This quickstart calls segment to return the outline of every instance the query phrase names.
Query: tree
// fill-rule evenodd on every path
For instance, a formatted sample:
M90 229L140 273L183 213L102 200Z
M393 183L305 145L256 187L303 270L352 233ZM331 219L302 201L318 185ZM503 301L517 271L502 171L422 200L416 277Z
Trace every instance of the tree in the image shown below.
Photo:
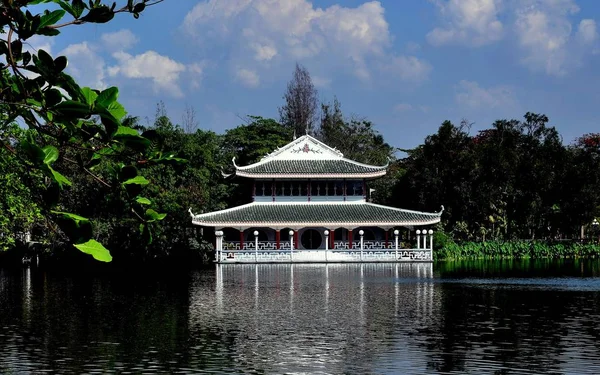
M184 112L182 116L182 127L186 133L192 133L196 131L199 127L195 108L187 104L185 106Z
M228 169L231 170L231 161L234 156L236 164L242 166L254 163L267 154L288 143L292 140L292 129L283 126L273 119L267 119L257 116L250 116L251 123L228 130L222 139L222 145L224 158L230 165ZM229 201L230 206L247 203L252 193L252 185L250 181L246 179L238 179L233 187Z
M118 13L130 13L136 18L148 7L164 0L128 0L123 6L98 0L87 3L82 0L30 0L26 1L5 1L0 16L0 26L4 31L0 40L0 55L6 63L0 66L4 73L0 77L0 103L6 110L6 116L0 123L0 131L5 132L16 120L30 128L16 149L0 137L0 146L14 155L14 169L27 171L28 178L37 178L38 184L30 184L33 199L49 226L49 230L58 230L75 248L102 261L110 261L113 257L104 246L94 239L92 222L87 217L64 210L64 196L74 184L65 174L67 164L77 168L92 178L97 186L114 192L126 201L129 212L140 224L141 231L148 237L153 224L165 217L147 206L149 201L141 195L142 189L150 182L141 175L139 169L156 163L181 161L171 154L153 150L152 143L146 136L121 123L127 112L118 101L118 89L114 87L98 90L79 86L65 71L68 57L60 56L54 58L42 49L33 54L22 47L33 35L58 36L64 27L109 22ZM119 158L119 164L111 162L111 158ZM31 5L48 4L42 9ZM61 23L65 16L70 19Z
M29 178L23 164L16 161L17 155L6 148L0 148L0 251L4 251L9 249L25 239L27 233L31 233L34 226L42 221L39 208L31 199L32 190L36 189L39 182L35 179ZM19 146L16 140L22 138L24 131L15 124L0 132L0 141L4 144L16 151Z
M296 135L302 135L311 131L314 131L313 127L317 119L318 102L317 99L318 93L314 86L310 75L306 68L301 65L296 64L292 80L288 83L286 92L283 97L285 100L285 104L279 108L280 121L282 125L294 131Z

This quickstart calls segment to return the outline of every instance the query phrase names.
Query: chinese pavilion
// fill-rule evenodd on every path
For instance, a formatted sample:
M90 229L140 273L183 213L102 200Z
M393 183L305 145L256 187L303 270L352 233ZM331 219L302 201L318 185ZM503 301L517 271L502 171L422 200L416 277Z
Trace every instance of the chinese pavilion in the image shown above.
M367 183L386 174L387 166L376 166L364 164L345 158L342 153L309 135L305 135L263 157L259 162L245 166L236 166L234 157L235 176L253 180L253 202L220 211L194 215L190 209L193 224L214 228L216 261L220 263L308 262L371 262L432 261L432 232L430 226L439 222L443 209L435 213L421 212L389 207L372 203L367 200ZM404 238L400 239L401 231Z

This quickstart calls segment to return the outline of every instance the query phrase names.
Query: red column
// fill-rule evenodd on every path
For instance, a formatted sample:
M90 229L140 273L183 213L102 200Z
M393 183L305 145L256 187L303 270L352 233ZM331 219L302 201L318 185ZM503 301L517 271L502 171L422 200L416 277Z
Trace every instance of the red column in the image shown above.
M334 249L335 243L335 229L334 229L330 231L330 249Z
M348 239L349 249L353 249L353 233L352 229L348 229Z
M279 250L280 248L280 230L276 230L276 249Z
M240 250L243 250L244 244L244 235L243 230L240 230Z
M295 231L294 234L294 249L298 249L299 248L298 243L298 231Z
M385 247L387 250L388 246L388 239L389 229L385 231Z

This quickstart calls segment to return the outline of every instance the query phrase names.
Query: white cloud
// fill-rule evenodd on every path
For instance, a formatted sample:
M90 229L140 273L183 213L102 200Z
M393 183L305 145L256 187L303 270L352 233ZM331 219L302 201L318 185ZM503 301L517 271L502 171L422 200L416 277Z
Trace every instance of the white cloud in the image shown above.
M398 103L393 107L393 111L397 113L409 112L418 111L424 113L426 113L430 111L430 107L429 106L421 105L415 105L407 103Z
M311 1L305 0L234 0L230 1L209 0L198 3L186 16L182 26L183 30L200 44L207 44L206 39L217 40L215 49L226 44L232 49L230 63L237 80L243 82L236 67L240 59L254 60L253 65L245 67L257 74L269 71L271 76L275 61L286 68L292 63L301 60L318 59L322 71L326 72L343 70L349 72L362 79L369 80L373 74L373 61L377 67L391 57L389 52L392 38L384 15L385 10L379 1L368 1L356 7L336 5L325 8L317 8Z
M135 56L122 51L113 53L113 56L118 64L110 67L108 71L111 77L121 76L126 78L135 79L148 79L152 80L155 92L164 91L170 94L179 97L184 95L179 86L179 80L180 76L188 67L166 56L161 55L154 51L150 50Z
M595 21L591 19L585 19L580 21L578 28L577 35L579 40L586 44L591 44L598 39L598 35Z
M115 32L109 33L105 33L101 35L101 40L107 50L112 51L125 51L129 49L135 45L139 40L137 36L127 29L122 29Z
M97 89L103 89L107 87L105 65L104 59L99 55L95 47L87 42L75 44L71 44L57 54L66 56L69 62L67 72L74 77L81 86L88 86Z
M248 69L243 68L239 68L236 72L236 79L240 82L247 87L253 88L258 86L260 82L260 78L256 72Z
M53 39L43 36L35 35L25 41L23 45L23 49L32 53L37 53L38 49L42 49L51 55L52 53Z
M330 87L332 80L331 78L324 77L313 75L311 77L312 82L316 88L326 88Z
M496 86L488 88L481 87L478 83L473 81L462 80L457 84L455 99L458 104L474 109L489 108L498 108L510 107L514 105L516 101L512 90L506 86Z
M573 35L572 31L573 27L570 18L580 10L574 0L527 0L519 3L520 7L515 10L516 15L515 28L518 41L524 55L521 61L533 71L543 71L550 75L562 76L580 65L583 58L591 50L584 46L593 42L597 37L595 21L589 19L583 20L579 23L577 34ZM582 43L572 43L576 38Z
M498 18L501 6L501 0L438 0L436 3L446 24L441 27L437 27L427 34L427 39L430 44L437 46L448 44L463 44L473 46L480 46L492 43L501 39L503 35L503 25Z
M399 77L404 81L414 81L418 82L426 79L432 69L431 65L425 61L421 60L414 56L394 56L386 66L386 69L394 75Z
M187 66L187 70L189 77L189 82L192 89L197 89L200 87L202 79L204 75L205 62L200 62L202 63L197 63L191 64Z
M255 54L254 58L258 61L266 61L270 60L276 56L277 54L277 49L274 47L270 45L265 45L258 43L254 43L253 45L252 43L252 48L255 52Z

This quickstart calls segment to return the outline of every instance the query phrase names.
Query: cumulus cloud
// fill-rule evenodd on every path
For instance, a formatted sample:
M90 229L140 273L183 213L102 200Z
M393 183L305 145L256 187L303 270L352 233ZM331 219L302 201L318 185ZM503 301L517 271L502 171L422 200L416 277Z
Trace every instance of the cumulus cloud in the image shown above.
M455 99L458 104L474 109L487 108L500 108L513 106L516 102L514 94L510 88L506 86L497 86L486 88L480 86L479 83L473 81L461 80L456 87L457 93L456 91Z
M581 20L578 27L577 36L580 41L586 44L592 44L598 39L598 35L595 21L591 19L585 19Z
M595 21L590 19L580 21L577 32L573 34L572 16L579 12L579 8L573 0L555 0L551 1L535 0L528 0L521 3L515 11L516 15L515 28L519 44L523 52L522 62L532 70L536 71L541 70L551 75L562 76L580 65L584 56L592 51L590 45L594 43L597 37Z
M132 54L125 51L132 47L139 39L128 30L124 29L116 32L101 35L99 43L84 42L69 45L58 54L67 56L69 60L67 71L77 79L82 85L102 89L110 85L122 83L124 78L137 82L150 82L154 91L178 97L184 96L181 86L183 80L188 83L190 88L196 89L200 86L204 73L205 61L185 65L167 56L162 55L155 51L149 50L139 54ZM107 52L113 52L107 57L102 56Z
M396 56L391 58L389 62L386 66L386 69L394 75L405 81L422 81L426 79L432 69L430 64L413 56Z
M139 40L137 36L127 29L122 29L115 32L102 34L101 40L107 50L112 51L123 51L128 50L136 44Z
M113 57L119 63L110 67L108 71L111 77L121 76L126 78L135 79L150 79L153 83L155 92L164 91L178 97L183 95L178 83L181 73L186 70L186 66L166 56L161 55L154 51L150 50L135 56L122 51L113 53Z
M107 88L105 64L104 60L99 54L96 47L87 42L72 44L68 46L63 50L59 52L59 55L67 56L69 63L66 71L73 76L78 81L80 85L92 87L96 89L102 89Z
M234 0L230 1L209 0L198 3L186 16L181 28L199 44L206 43L207 34L217 40L221 47L225 41L232 48L231 55L234 56L230 62L236 79L241 82L248 82L240 77L240 70L235 68L239 59L254 60L253 65L245 68L251 70L256 75L268 69L272 71L274 60L287 68L290 63L300 60L318 59L320 66L324 72L343 69L362 79L369 80L374 74L373 68L390 58L391 36L381 3L377 1L366 2L356 7L350 7L335 5L325 8L318 8L307 0L288 0L284 1L264 0ZM246 71L245 76L253 76Z
M437 46L448 44L463 44L473 46L480 46L492 43L501 39L503 35L504 28L502 22L497 18L500 11L501 0L450 0L446 1L438 0L436 3L444 21L444 26L435 28L427 34L427 39L430 44Z
M429 112L430 108L429 106L421 105L415 105L408 103L398 103L393 107L393 111L397 113L401 113L417 111L420 112L425 113Z
M244 86L252 88L257 87L260 83L260 79L258 75L255 71L244 68L239 68L236 72L236 79L244 85Z

